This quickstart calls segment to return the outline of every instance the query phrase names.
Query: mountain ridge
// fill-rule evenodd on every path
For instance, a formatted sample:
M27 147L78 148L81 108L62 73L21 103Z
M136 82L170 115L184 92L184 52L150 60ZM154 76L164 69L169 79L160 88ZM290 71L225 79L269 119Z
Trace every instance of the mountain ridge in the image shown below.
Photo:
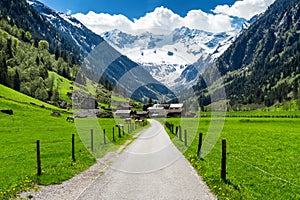
M92 63L88 70L82 69L82 71L93 80L97 82L100 80L99 74L112 83L112 85L118 85L120 80L124 76L132 75L129 77L135 85L139 85L143 88L139 88L138 91L133 91L128 82L123 82L120 86L127 90L129 94L132 94L135 100L143 101L142 98L148 98L157 99L159 94L167 92L166 95L171 94L165 86L157 86L161 84L151 76L146 70L139 68L139 73L143 74L145 80L156 85L151 88L150 86L143 82L143 78L133 69L137 69L138 64L133 62L127 57L122 55L108 44L102 37L94 33L87 28L75 18L55 11L41 3L35 0L28 0L33 7L43 15L44 15L49 22L60 32L71 40L73 44L83 51L85 57L84 64L90 65ZM94 70L99 75L92 75L90 70ZM172 94L169 99L176 98ZM99 68L104 68L104 73ZM88 41L88 38L96 38ZM93 61L98 60L98 63ZM98 52L98 55L94 54ZM84 37L82 41L82 36Z
M34 0L26 0L31 6L48 20L62 35L70 40L75 47L76 45L82 54L84 58L87 54L91 52L93 48L103 42L103 38L93 32L87 28L80 22L77 19L65 14L57 12L54 10L46 6L42 3L38 1Z
M295 100L300 101L299 96L300 42L300 6L298 1L294 0L289 1L285 0L278 0L269 7L267 11L242 34L237 39L217 60L212 69L205 72L195 88L203 105L209 105L208 95L218 87L215 83L224 84L229 102L228 106L235 110L250 104L252 108L276 105L288 104ZM214 72L218 71L222 77L214 78Z
M230 44L234 40L237 33L236 31L219 33L212 33L195 29L190 29L187 27L176 28L170 35L158 34L153 34L149 32L145 32L137 35L126 33L116 29L112 31L103 33L101 36L113 46L117 48L122 53L142 66L156 79L174 90L187 88L196 83L196 76L193 78L186 76L193 65L193 74L196 70L200 75L206 68L207 61L211 59L211 62L223 52ZM203 64L198 60L202 59ZM186 87L182 87L183 84Z

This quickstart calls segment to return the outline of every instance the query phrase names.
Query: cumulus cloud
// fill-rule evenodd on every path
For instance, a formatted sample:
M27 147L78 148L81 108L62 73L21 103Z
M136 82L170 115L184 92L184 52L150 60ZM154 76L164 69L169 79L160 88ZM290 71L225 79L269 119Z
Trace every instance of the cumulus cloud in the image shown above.
M174 13L169 9L162 7L157 7L153 12L149 13L148 12L145 16L138 19L134 19L134 30L138 31L139 30L145 30L152 31L150 30L157 31L168 31L173 30L178 27L181 27L183 23L183 19L178 15Z
M138 19L134 19L133 22L123 15L113 15L102 13L97 14L97 13L91 11L86 14L79 13L72 15L76 18L97 34L116 29L129 33L143 32L147 31L155 33L163 33L170 32L177 28L184 26L188 27L192 29L199 29L211 32L220 32L234 29L231 26L231 18L223 14L209 14L204 12L200 10L193 10L189 11L185 17L182 17L167 8L162 7L158 7L152 12L148 13L144 16Z
M225 5L221 5L217 6L214 10L211 11L215 13L216 14L223 14L231 16L235 16L240 18L244 18L248 20L252 18L255 15L264 12L268 7L268 6L272 4L275 0L239 0L241 1L237 1L231 6Z
M226 15L220 14L215 15L206 13L200 10L193 10L188 12L186 17L183 19L184 25L190 28L203 30L211 32L219 32L228 31L233 29L231 25L231 23L232 19Z
M268 6L274 2L274 0L241 0L235 2L232 6L224 5L217 6L211 13L207 13L200 10L190 10L184 18L180 16L169 9L164 7L158 7L153 11L138 19L130 20L125 15L113 15L102 13L96 13L91 11L86 14L79 13L72 15L97 34L101 34L107 31L110 31L114 29L118 29L124 32L130 33L143 32L148 31L154 33L164 33L173 31L176 28L180 28L184 26L194 29L199 29L215 33L233 30L232 23L232 16L248 19L248 20L255 15L265 11Z
M122 15L112 15L105 13L100 13L98 14L92 11L88 12L90 13L85 14L79 13L72 15L72 16L76 18L93 31L98 34L115 29L131 31L134 25L135 24L126 17Z

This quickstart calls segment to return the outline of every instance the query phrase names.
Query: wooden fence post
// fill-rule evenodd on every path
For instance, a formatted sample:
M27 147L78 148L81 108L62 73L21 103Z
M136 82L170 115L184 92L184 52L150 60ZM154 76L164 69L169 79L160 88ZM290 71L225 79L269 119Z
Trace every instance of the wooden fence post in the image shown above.
M200 159L201 153L202 141L203 133L199 133L198 147L197 155Z
M184 141L182 139L182 128L183 127L179 126L179 137L180 141Z
M185 128L184 133L184 143L186 147L187 145L187 130Z
M221 167L221 177L226 183L226 139L222 139L222 152Z
M118 126L118 130L119 138L123 137L121 135L121 130L120 126Z
M104 144L106 144L106 133L104 128L103 130L103 134Z
M76 161L75 156L75 134L72 134L72 159L74 163Z
M40 176L42 172L41 168L41 164L40 151L40 140L38 140L36 141L37 155L37 175Z
M93 136L93 129L91 129L91 151L94 151L94 146L93 148L94 143L93 139L94 141Z
M112 134L113 140L115 143L115 137L114 130L114 126L112 129Z
M176 126L176 135L178 138L178 126Z

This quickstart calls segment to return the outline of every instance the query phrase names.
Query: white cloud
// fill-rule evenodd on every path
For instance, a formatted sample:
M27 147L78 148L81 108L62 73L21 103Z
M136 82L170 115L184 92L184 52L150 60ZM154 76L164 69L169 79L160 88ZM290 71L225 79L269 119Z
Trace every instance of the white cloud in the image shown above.
M125 15L113 15L102 13L97 14L97 13L91 11L86 14L79 13L72 15L75 17L93 31L98 34L115 29L118 29L124 32L130 33L143 32L148 31L154 33L161 33L170 32L177 28L184 26L194 29L199 29L215 33L227 31L235 29L231 25L232 20L231 16L236 16L242 18L249 19L256 14L258 14L266 10L267 7L275 1L273 0L241 0L235 2L232 6L224 5L218 5L212 12L214 13L206 13L200 10L190 10L185 17L182 17L167 8L162 7L158 7L153 11L138 19L130 20Z
M126 17L122 15L112 15L104 13L100 13L98 14L92 11L86 14L87 15L80 13L72 15L80 21L90 29L96 33L99 34L103 33L103 32L115 29L123 30L127 30L131 31L132 30L133 22L131 21Z
M241 1L237 1L231 6L225 5L221 5L217 6L214 10L211 10L216 14L223 14L231 16L235 16L240 18L244 18L248 20L252 18L255 15L264 12L268 7L268 6L272 4L275 0L239 0Z
M69 15L73 14L71 13L73 12L69 9L68 8L66 14Z
M183 19L184 23L184 25L190 28L198 29L213 32L221 32L228 31L233 29L231 25L231 18L225 15L221 14L217 14L215 15L206 13L200 10L193 10L188 12L187 16Z
M162 7L157 7L153 12L149 13L148 12L145 16L138 19L134 19L134 30L138 31L141 30L147 30L151 32L153 31L156 32L160 32L171 31L175 29L176 28L181 27L183 23L183 19L178 15L174 13L170 10L166 8Z
M93 31L98 34L115 29L130 33L139 32L143 32L147 31L155 33L160 33L173 31L175 28L179 28L183 26L188 27L192 29L199 29L212 32L220 32L225 31L232 30L231 23L231 18L222 14L209 14L204 12L200 10L193 10L188 12L187 16L182 17L167 8L162 7L158 7L152 12L148 13L144 16L138 19L130 20L126 17L122 15L113 15L101 13L97 14L97 13L91 11L85 15L85 14L80 13L72 15L84 24Z

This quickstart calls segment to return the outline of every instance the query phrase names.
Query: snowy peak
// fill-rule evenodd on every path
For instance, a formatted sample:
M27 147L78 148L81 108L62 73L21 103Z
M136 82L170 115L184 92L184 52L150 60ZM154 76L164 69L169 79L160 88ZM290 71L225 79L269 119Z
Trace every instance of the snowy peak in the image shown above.
M116 29L112 31L103 33L101 36L120 52L141 65L156 79L169 87L174 89L189 87L194 83L198 76L195 72L202 73L206 67L210 66L211 62L225 51L232 42L238 33L238 31L225 32L219 33L213 33L195 29L191 29L187 27L182 27L176 29L169 34L155 34L148 32L141 33L135 35L123 32Z
M27 0L27 1L31 6L48 20L59 32L67 38L77 47L78 47L83 55L87 55L93 48L102 42L103 42L103 39L98 35L94 33L83 25L82 23L75 18L65 14L57 12L54 10L46 6L42 3L38 1L34 0Z
M145 60L145 52L149 52L146 54L149 55L154 56L155 60L151 60L156 63L156 58L155 54L158 52L168 52L164 55L166 63L169 59L170 53L174 56L183 57L187 59L186 64L191 64L195 62L200 58L202 54L212 54L219 46L223 42L235 36L238 33L234 31L214 34L209 32L204 31L195 29L190 29L186 27L182 27L174 30L171 34L165 35L156 35L149 32L146 32L138 35L134 35L115 30L108 32L103 33L101 36L112 45L117 48L119 51L128 56L135 61ZM150 49L153 55L149 54ZM133 54L132 52L139 52ZM172 63L175 64L181 64L179 63ZM134 55L134 57L129 55Z

